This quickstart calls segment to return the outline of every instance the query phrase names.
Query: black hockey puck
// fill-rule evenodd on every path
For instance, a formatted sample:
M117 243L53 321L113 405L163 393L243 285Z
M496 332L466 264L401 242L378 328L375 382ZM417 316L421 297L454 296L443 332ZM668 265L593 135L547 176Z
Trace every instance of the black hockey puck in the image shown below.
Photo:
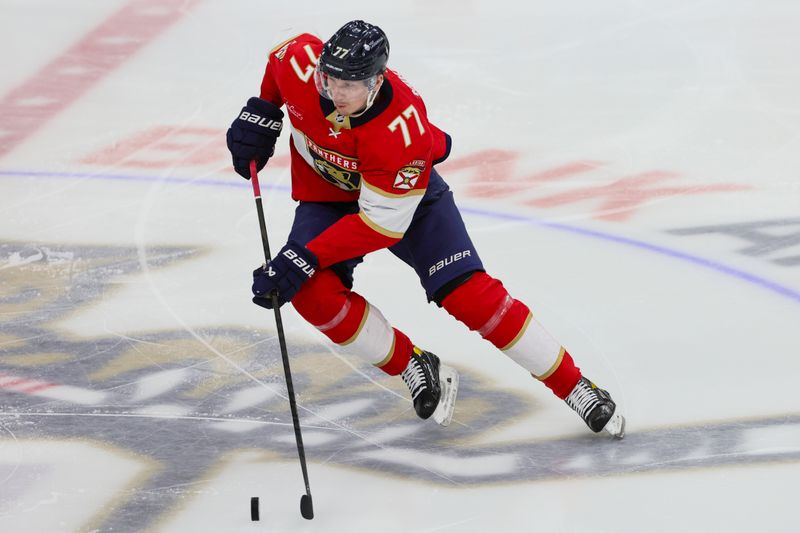
M250 504L251 521L259 521L260 517L259 504L259 497L251 497Z
M302 517L309 520L314 519L313 503L310 495L304 494L301 498L300 505Z

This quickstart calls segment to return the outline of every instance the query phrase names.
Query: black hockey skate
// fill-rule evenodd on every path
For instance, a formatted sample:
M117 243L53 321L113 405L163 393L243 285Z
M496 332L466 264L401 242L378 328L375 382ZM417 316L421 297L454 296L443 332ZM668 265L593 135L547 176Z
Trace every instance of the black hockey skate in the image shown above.
M434 354L414 347L409 363L401 375L402 378L410 390L415 411L420 418L427 419L432 416L437 423L443 426L449 425L452 418L458 386L458 373L451 367L441 364L440 359Z
M605 430L613 436L620 439L624 437L625 427L625 418L617 412L616 405L607 391L599 388L586 377L582 377L565 401L568 405L581 416L590 429L596 433Z

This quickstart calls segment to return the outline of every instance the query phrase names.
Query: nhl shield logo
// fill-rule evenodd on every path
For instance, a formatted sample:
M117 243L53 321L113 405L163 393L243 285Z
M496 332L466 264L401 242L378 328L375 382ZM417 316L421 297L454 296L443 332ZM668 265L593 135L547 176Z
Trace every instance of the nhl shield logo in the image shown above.
M394 183L394 188L410 190L414 188L421 173L421 169L412 167L404 167L398 171Z

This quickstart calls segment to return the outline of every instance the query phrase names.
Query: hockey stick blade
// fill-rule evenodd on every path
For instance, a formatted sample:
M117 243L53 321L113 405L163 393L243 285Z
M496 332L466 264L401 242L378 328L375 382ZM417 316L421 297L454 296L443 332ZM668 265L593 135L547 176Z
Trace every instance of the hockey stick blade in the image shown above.
M305 494L301 496L300 506L301 510L301 514L305 519L310 520L314 518L314 514L312 498L309 494Z
M259 497L251 497L250 509L251 511L251 521L258 521L260 520Z

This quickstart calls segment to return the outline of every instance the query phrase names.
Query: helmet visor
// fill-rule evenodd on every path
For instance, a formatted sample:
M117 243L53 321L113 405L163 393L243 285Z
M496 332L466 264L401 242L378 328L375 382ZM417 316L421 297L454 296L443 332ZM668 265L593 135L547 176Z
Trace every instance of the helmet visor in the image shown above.
M333 77L321 70L318 64L314 74L315 84L318 91L322 96L335 102L347 102L366 101L377 83L377 75L368 78L363 80L344 80Z

